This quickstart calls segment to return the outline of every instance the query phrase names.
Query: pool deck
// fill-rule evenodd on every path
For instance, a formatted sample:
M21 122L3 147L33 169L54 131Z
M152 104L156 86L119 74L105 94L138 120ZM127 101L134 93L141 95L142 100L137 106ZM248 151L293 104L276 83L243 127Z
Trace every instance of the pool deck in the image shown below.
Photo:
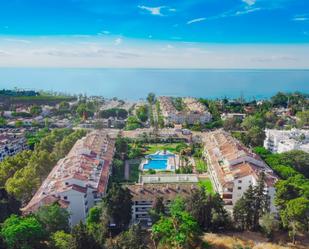
M141 164L140 165L140 170L145 171L147 171L151 168L147 169L144 168L145 164L148 164L150 160L147 157L149 157L157 155L164 155L169 156L167 159L167 164L165 168L153 168L153 170L158 171L176 171L174 170L178 167L177 166L176 162L179 161L178 155L172 153L168 151L165 152L165 153L162 151L157 151L156 153L148 155L146 158L142 160ZM166 159L161 159L162 161ZM160 160L159 158L158 160Z

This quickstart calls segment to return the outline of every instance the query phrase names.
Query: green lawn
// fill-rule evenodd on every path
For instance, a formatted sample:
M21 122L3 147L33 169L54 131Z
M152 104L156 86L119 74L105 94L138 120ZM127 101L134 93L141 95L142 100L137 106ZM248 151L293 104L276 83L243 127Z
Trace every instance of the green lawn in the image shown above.
M173 153L174 152L176 151L176 146L180 144L178 143L169 143L165 144L148 144L144 147L147 148L147 152L146 150L145 154L152 154L159 150L167 150Z
M207 192L212 193L214 193L213 187L211 182L210 179L206 179L204 180L200 180L198 183L198 184L200 187L204 187L207 191Z
M202 159L195 158L196 169L198 173L203 173L207 172L207 166L206 162Z

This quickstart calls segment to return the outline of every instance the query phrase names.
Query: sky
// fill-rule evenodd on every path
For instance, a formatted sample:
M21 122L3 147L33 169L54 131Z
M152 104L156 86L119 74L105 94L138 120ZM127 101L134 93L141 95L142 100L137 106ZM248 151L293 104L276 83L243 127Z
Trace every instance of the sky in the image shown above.
M152 68L304 68L309 68L309 1L305 0L0 0L0 67L89 67Z

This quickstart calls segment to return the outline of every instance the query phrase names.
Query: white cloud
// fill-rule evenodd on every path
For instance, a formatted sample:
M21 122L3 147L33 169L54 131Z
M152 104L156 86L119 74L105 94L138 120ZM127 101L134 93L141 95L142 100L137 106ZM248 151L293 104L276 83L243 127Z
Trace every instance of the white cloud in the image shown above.
M309 19L309 15L305 14L303 15L299 15L293 16L295 17L291 20L296 21L308 21Z
M201 18L199 18L193 19L187 22L187 24L193 24L191 23L201 22L207 19L203 17Z
M254 12L259 11L262 9L260 8L246 8L248 9L237 11L235 14L236 16L248 14Z
M166 8L166 6L152 7L150 7L138 5L138 8L145 10L149 12L150 12L151 15L157 15L162 16L163 14L161 12L162 9L165 8Z
M114 43L116 46L120 45L123 41L123 39L122 38L119 38L115 39Z
M110 34L110 31L106 30L102 30L102 31L97 34L100 35L106 35Z
M144 40L134 40L120 36L118 37L102 36L104 37L93 36L87 40L87 44L80 38L71 36L69 37L27 37L32 42L21 47L21 44L7 43L4 38L0 39L0 67L101 67L124 68L137 68L141 67L150 68L309 68L309 45L304 44L290 45L256 45L252 44L230 45L225 45L197 43L185 43L178 41L163 42L146 39ZM23 39L23 37L4 37L10 39ZM120 47L114 45L122 43Z
M22 43L27 44L31 43L31 41L23 39L20 39L8 38L3 39L8 42L18 43Z
M250 6L254 5L256 2L256 0L242 0L242 2L243 2Z

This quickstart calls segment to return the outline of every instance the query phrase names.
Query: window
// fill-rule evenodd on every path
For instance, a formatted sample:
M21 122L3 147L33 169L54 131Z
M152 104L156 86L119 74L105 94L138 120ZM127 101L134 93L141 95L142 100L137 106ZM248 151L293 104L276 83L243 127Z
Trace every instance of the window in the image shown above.
M67 196L64 196L63 199L66 200L67 200Z
M238 183L242 183L242 180L238 180Z
M241 186L238 186L238 190L241 190Z
M65 185L69 185L69 183L67 182L65 182Z

